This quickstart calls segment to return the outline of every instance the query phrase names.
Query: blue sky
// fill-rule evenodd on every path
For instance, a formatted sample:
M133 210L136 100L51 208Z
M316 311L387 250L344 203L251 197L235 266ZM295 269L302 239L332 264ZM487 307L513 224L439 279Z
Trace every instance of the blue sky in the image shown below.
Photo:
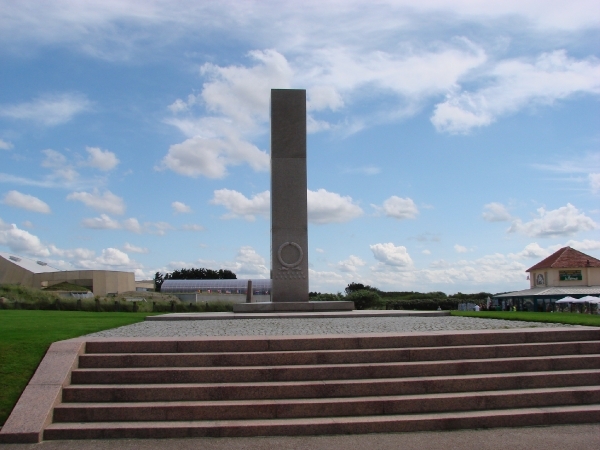
M600 4L596 1L439 1L158 1L5 1L0 2L0 250L45 260L58 268L100 268L135 271L137 280L184 267L228 268L243 277L269 277L269 95L272 88L306 88L308 99L308 170L310 290L339 292L352 280L390 290L497 292L527 288L526 269L565 244L600 258Z

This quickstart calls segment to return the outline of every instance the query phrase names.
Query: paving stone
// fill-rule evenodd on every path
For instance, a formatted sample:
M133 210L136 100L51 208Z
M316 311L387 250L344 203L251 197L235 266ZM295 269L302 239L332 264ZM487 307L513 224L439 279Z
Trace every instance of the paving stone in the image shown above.
M316 318L312 319L294 318L215 320L160 322L162 321L148 321L90 334L89 337L179 337L202 336L246 336L261 335L265 336L290 335L358 334L363 333L396 333L465 330L484 330L526 328L570 327L570 325L545 323L450 316L443 317L389 317L359 318Z

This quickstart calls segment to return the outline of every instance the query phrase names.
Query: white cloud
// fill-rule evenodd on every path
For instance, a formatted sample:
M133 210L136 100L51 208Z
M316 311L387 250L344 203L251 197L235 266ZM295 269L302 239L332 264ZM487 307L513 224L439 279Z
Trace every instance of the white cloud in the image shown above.
M135 218L129 218L122 221L115 220L105 214L101 214L100 217L91 218L87 218L82 221L82 226L86 228L97 229L123 229L138 234L146 233L160 235L160 236L164 235L169 231L175 229L173 226L166 222L145 222L142 224Z
M496 202L492 202L484 206L484 211L482 214L483 219L489 222L494 222L511 221L512 217L504 205Z
M354 255L350 255L350 257L346 260L341 261L337 263L338 270L345 272L352 273L356 273L359 269L367 264L361 258Z
M362 215L363 211L358 205L354 204L352 198L347 196L342 196L336 193L329 192L324 189L320 189L316 191L307 190L307 204L308 222L319 224L347 222ZM257 214L268 217L270 208L270 191L265 191L248 198L236 190L223 189L215 191L211 204L221 205L231 211L222 218L231 218L242 217L249 221L254 221Z
M576 249L580 251L600 250L600 240L592 240L586 239L581 241L571 240L567 241L566 245Z
M292 76L292 71L285 57L275 50L249 51L249 56L257 63L252 67L231 66L221 67L208 63L202 66L201 72L211 80L205 83L201 95L209 110L216 112L230 118L245 127L253 127L256 121L268 121L270 92L274 88L289 88Z
M493 123L498 117L516 112L526 106L539 104L548 105L579 93L600 94L600 62L595 58L580 60L569 58L565 50L559 50L541 55L535 61L509 60L501 61L486 75L494 80L489 85L475 92L457 91L449 94L444 102L437 105L431 120L438 131L453 133L468 133L471 129Z
M105 214L101 214L101 217L91 218L87 218L82 221L82 225L86 228L97 229L119 229L122 227L119 222L111 218Z
M129 265L131 261L130 262L129 256L125 253L115 248L108 248L102 250L101 256L96 260L101 264L112 266L118 266Z
M542 248L539 244L535 243L529 243L522 251L515 254L509 254L508 256L512 258L519 259L530 259L534 258L538 259L547 257L551 253L546 249Z
M595 194L600 192L600 173L591 173L587 176L589 176L590 190Z
M13 148L13 144L7 141L0 139L0 150L9 150Z
M175 213L189 213L192 211L190 206L178 201L176 201L171 203L172 208Z
M392 243L380 243L369 246L374 255L375 259L388 266L403 267L409 267L413 265L413 262L405 246L396 246Z
M42 258L53 266L65 270L111 268L118 265L119 270L129 270L142 269L141 265L130 259L128 255L120 250L113 248L103 249L100 256L96 257L95 251L86 248L64 249L59 248L52 244L48 245L42 243L38 237L13 225L5 224L0 218L0 245L5 245L14 253ZM134 249L143 250L136 247L131 246L130 251ZM57 257L65 259L52 259L52 257Z
M97 147L86 147L86 151L88 152L88 158L85 164L103 171L109 171L115 168L119 164L119 160L114 153L107 150L103 150Z
M347 222L356 218L363 214L363 210L357 205L353 201L351 197L345 196L322 189L315 191L307 190L307 197L308 221L316 224L339 223Z
M465 253L469 251L467 247L457 244L454 245L454 250L458 253Z
M318 253L325 253L325 250L324 250L320 248L316 248L315 251Z
M140 225L139 221L135 218L129 218L125 220L124 220L122 224L122 227L127 230L138 234L143 232L142 226Z
M175 102L168 106L168 108L172 113L176 114L187 111L191 108L190 107L198 103L200 98L193 94L189 94L187 100L187 101L182 100L178 98Z
M96 189L92 192L73 192L67 196L67 200L71 200L80 201L89 207L97 211L120 215L125 213L125 204L122 198L117 196L111 192L107 190L101 195Z
M6 205L40 213L49 214L51 211L50 206L38 198L27 194L24 194L14 190L10 190L4 197L2 203Z
M343 291L344 287L350 282L337 272L331 271L318 271L309 268L310 289L316 291L328 292Z
M133 245L129 243L124 243L123 250L127 251L125 252L140 253L142 254L149 253L148 249L144 247L140 247Z
M386 216L398 219L398 220L409 219L414 219L419 213L418 209L414 202L411 198L402 198L395 196L391 196L390 198L386 199L381 207L374 204L370 205L378 211L383 212Z
M0 219L0 245L6 245L12 252L45 257L49 256L50 252L47 246L43 245L38 237L24 230L20 229L14 224L10 225L6 224Z
M184 224L182 227L183 230L188 231L194 231L196 232L203 231L206 229L202 226L197 224Z
M29 120L39 123L46 126L54 126L68 122L76 115L89 109L91 104L84 95L77 93L65 93L61 94L51 94L42 96L32 101L13 105L0 105L0 116L16 119Z
M46 149L41 152L46 156L41 166L52 170L52 178L59 178L69 182L78 178L79 174L74 169L65 156L59 152L51 149Z
M423 249L421 253L425 255L431 255L431 251L427 249Z
M32 222L27 220L22 223L23 227L28 228L33 228L34 226Z
M241 278L268 278L270 271L267 267L265 259L256 252L255 249L250 246L242 246L239 250L236 256L234 263L226 266Z
M249 221L254 221L256 215L268 216L270 207L270 191L265 191L255 195L249 199L239 192L227 189L221 189L215 191L210 203L223 206L230 211L224 218L229 218L242 217Z
M544 207L538 209L538 216L530 221L525 223L520 219L516 219L508 230L508 232L517 232L532 237L548 237L567 236L575 234L582 231L587 231L597 229L598 225L589 217L569 203L567 205L554 210L547 211Z
M316 111L325 109L329 109L335 111L343 107L344 106L344 102L339 92L332 86L319 86L318 85L307 89L307 110L310 111L314 110Z
M205 138L198 135L179 144L171 145L167 154L162 161L163 166L168 168L179 174L191 177L203 176L214 179L222 178L227 175L227 166L247 163L256 171L266 171L269 167L269 157L266 152L260 150L254 145L233 136L225 138Z
M166 222L159 221L161 222L145 222L144 227L148 232L152 234L156 234L161 236L166 234L169 231L175 229L172 225Z

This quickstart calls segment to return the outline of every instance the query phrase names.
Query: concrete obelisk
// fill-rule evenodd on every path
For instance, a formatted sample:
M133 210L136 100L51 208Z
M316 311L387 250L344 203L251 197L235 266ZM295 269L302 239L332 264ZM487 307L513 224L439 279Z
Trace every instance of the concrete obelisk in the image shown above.
M272 285L271 302L308 302L309 283L308 270L307 188L306 143L306 90L275 89L271 91L271 273Z

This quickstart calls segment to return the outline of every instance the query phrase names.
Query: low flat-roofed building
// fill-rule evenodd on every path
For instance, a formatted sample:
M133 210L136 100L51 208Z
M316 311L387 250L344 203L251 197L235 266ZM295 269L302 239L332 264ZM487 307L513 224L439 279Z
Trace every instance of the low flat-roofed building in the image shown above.
M496 295L494 299L504 309L510 306L516 306L518 310L541 311L551 311L555 309L554 303L558 300L567 296L577 298L600 295L600 260L570 247L563 247L527 270L529 274L530 288L525 290Z
M104 296L110 293L119 293L135 290L135 278L133 272L98 270L78 270L62 271L41 260L32 259L0 251L0 284L16 284L39 289L64 282L86 287L92 291L94 295Z
M246 296L248 279L228 279L206 280L186 280L166 279L161 286L161 292L171 294L176 296L185 302L190 301L194 302L205 301L225 301L237 303L241 303L246 301ZM270 301L271 286L271 279L252 279L253 302L266 302Z

